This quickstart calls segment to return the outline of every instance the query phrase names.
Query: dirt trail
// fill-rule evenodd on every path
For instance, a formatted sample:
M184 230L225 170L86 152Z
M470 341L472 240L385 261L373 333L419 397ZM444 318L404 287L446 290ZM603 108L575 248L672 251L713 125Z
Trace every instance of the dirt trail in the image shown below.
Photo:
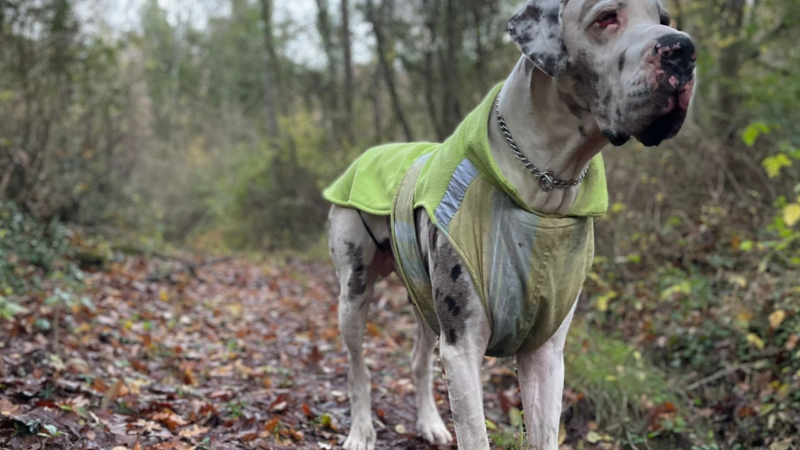
M255 264L238 259L197 268L195 274L181 270L181 264L135 258L88 276L86 287L67 294L72 300L62 311L58 334L54 325L56 310L45 301L48 293L17 299L29 311L10 322L0 322L0 334L6 337L0 347L0 448L148 449L338 448L349 425L346 380L347 360L338 335L335 297L338 290L330 265L290 262ZM395 280L378 285L365 347L373 377L374 405L380 448L428 448L414 434L415 411L408 356L416 326L402 286ZM507 409L517 402L512 370L493 360L486 367L488 417L502 426ZM450 421L444 383L439 374L435 388L443 416ZM44 292L55 292L56 286L47 285Z

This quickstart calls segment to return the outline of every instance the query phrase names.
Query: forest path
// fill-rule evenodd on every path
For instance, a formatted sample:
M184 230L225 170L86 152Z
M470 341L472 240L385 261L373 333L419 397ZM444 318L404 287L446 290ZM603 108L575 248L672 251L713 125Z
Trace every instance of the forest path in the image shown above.
M11 321L0 322L0 335L7 336L0 345L0 448L151 449L338 448L350 424L346 391L347 359L339 338L336 308L337 283L330 265L287 260L260 264L237 258L205 265L201 256L188 271L188 261L134 257L87 275L84 286L69 290L47 283L40 295L27 296L19 302L28 310ZM415 411L408 359L416 326L403 286L394 278L379 283L372 309L365 350L373 377L373 409L377 420L378 448L429 448L415 434ZM490 359L485 367L487 415L502 426L518 400L512 367L506 362ZM436 396L443 415L452 428L444 383L437 365ZM61 318L58 331L54 325L57 309Z

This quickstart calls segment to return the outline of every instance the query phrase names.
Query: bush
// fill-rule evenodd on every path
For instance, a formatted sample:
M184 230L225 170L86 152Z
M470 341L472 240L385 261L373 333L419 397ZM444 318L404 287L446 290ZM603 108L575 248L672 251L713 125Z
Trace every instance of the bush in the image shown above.
M77 269L70 261L73 251L69 241L69 231L61 224L55 221L47 223L40 222L11 202L0 202L0 295L11 295L22 292L33 283L37 283L41 276L56 272L77 273Z

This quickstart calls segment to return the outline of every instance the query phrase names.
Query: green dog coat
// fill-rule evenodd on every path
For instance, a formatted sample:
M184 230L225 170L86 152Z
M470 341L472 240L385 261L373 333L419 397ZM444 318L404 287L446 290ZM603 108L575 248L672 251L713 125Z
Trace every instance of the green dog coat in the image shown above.
M430 277L420 253L414 211L424 207L433 223L463 259L491 325L492 333L486 355L499 357L512 356L523 350L536 350L556 332L572 308L592 265L594 250L594 218L604 215L609 205L603 161L600 154L590 162L588 175L571 210L563 218L539 214L523 201L517 190L502 174L490 151L488 125L493 117L494 101L502 87L501 83L464 121L452 136L442 144L428 143L392 144L369 149L323 194L327 200L340 206L358 209L374 215L391 216L393 247L400 272L413 302L434 332L447 335L451 330L442 330L436 315ZM524 189L539 189L538 181L532 176L526 179Z

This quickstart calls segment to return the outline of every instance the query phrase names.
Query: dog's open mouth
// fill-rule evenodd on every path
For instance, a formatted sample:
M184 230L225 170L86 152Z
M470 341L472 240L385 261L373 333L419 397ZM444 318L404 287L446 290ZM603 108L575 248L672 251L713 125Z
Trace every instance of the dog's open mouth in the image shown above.
M648 147L657 146L666 140L676 136L682 127L687 114L687 111L675 105L677 98L671 98L670 101L671 106L666 113L657 119L641 133L634 136L643 144Z
M658 146L664 141L675 137L680 131L686 118L693 91L694 82L690 81L668 98L668 102L662 111L662 115L658 118L641 133L635 135L636 139L644 145L648 147Z

